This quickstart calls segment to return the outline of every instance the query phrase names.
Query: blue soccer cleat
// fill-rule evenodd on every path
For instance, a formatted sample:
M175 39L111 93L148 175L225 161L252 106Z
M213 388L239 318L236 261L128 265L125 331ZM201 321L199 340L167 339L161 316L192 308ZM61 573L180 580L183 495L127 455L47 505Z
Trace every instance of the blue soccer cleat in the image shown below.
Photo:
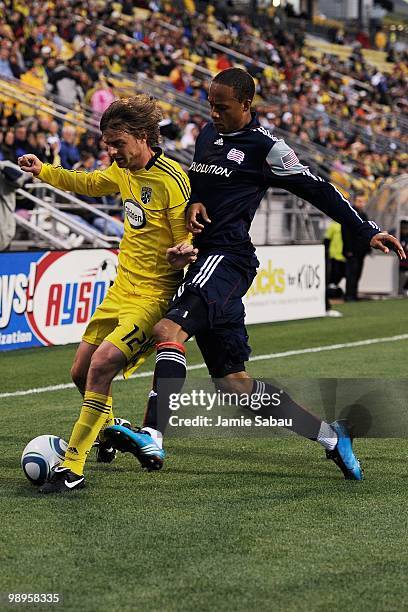
M336 447L331 451L326 450L326 454L327 458L333 460L343 473L345 478L349 480L356 480L360 481L364 479L364 473L359 461L354 454L352 446L352 438L345 422L340 420L331 423L331 427L335 430L338 436L338 441Z
M94 445L96 448L96 461L99 463L103 463L108 464L113 462L116 457L117 453L117 449L113 448L109 441L104 440L100 441L98 435L98 438ZM119 417L114 417L114 425L121 425L125 427L131 427L131 423L127 420Z
M136 429L125 427L121 425L113 425L104 430L105 439L109 441L112 447L122 452L129 452L133 454L147 471L156 471L162 468L165 455L165 451L159 447L150 434L139 428Z

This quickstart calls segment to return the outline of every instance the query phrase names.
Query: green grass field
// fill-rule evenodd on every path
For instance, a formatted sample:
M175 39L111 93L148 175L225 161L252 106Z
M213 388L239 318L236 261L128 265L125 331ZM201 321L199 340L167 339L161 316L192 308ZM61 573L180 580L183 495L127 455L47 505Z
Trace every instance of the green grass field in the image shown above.
M323 459L323 447L293 436L268 438L175 437L167 439L168 460L160 473L143 473L132 456L121 455L111 467L96 464L93 452L87 464L87 488L70 496L40 496L24 477L19 464L22 448L32 437L51 432L67 439L80 407L80 397L74 389L7 396L3 394L69 382L69 370L75 346L2 353L0 399L3 411L1 438L2 469L1 510L2 569L0 575L0 592L61 593L63 604L54 608L70 611L240 611L255 607L266 610L408 610L407 464L408 444L402 439L358 439L355 446L366 468L365 483L346 482L334 464ZM347 304L339 308L346 315L341 319L308 320L250 327L250 333L254 356L402 335L408 332L407 300ZM248 367L253 375L267 378L366 377L387 379L407 377L407 339L257 360ZM113 384L116 414L140 422L151 379L147 376ZM195 365L202 361L194 343L188 343L188 362ZM206 377L206 369L198 369L193 377ZM151 358L143 370L153 369Z

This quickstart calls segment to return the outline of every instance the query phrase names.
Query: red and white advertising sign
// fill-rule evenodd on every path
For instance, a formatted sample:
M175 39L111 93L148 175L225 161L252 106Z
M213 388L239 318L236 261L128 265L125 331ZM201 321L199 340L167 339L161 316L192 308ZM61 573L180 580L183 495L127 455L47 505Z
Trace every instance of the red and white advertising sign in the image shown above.
M91 250L60 252L48 252L36 262L32 308L31 312L27 312L28 323L35 336L45 345L57 345L75 342L79 341L91 316L104 297L116 275L117 261L116 251L101 249Z

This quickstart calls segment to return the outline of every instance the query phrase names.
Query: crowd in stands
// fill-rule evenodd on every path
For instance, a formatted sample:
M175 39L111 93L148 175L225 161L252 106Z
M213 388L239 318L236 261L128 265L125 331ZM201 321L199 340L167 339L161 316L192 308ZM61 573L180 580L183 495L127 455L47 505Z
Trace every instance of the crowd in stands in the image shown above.
M346 61L330 55L316 56L304 47L304 33L301 26L293 32L286 29L281 18L267 17L256 30L248 18L208 6L206 13L194 14L180 8L180 3L155 0L149 2L57 0L50 2L38 0L3 0L0 4L0 78L16 79L69 109L88 105L95 127L102 113L118 94L114 84L114 75L143 73L193 98L204 109L208 91L209 75L239 62L257 79L256 105L266 128L283 130L293 145L297 143L317 148L317 161L325 160L336 177L352 175L369 189L385 177L397 175L407 170L406 91L408 75L407 52L394 53L395 65L387 74L368 64L357 47ZM41 159L70 168L92 169L103 166L110 161L96 132L73 127L39 113L29 116L0 94L0 158L14 160L26 151L35 152ZM193 147L207 111L192 113L179 106L165 107L166 115L162 130L168 147ZM214 41L232 50L250 57L250 61L217 50L210 44Z

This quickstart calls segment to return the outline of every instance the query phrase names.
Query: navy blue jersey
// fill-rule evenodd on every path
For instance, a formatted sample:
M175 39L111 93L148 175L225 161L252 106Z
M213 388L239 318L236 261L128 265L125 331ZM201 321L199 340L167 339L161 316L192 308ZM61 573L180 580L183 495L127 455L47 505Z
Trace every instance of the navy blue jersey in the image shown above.
M194 158L189 170L192 192L189 203L202 202L205 206L212 224L205 224L205 229L193 241L201 252L213 251L234 253L238 255L253 255L254 249L249 234L249 228L259 205L269 187L282 188L308 201L336 221L347 226L355 234L367 243L380 229L374 222L363 220L338 190L330 183L311 173L308 167L301 164L293 150L281 139L277 138L259 124L255 114L251 121L242 131L221 135L211 121L204 127L197 139Z

